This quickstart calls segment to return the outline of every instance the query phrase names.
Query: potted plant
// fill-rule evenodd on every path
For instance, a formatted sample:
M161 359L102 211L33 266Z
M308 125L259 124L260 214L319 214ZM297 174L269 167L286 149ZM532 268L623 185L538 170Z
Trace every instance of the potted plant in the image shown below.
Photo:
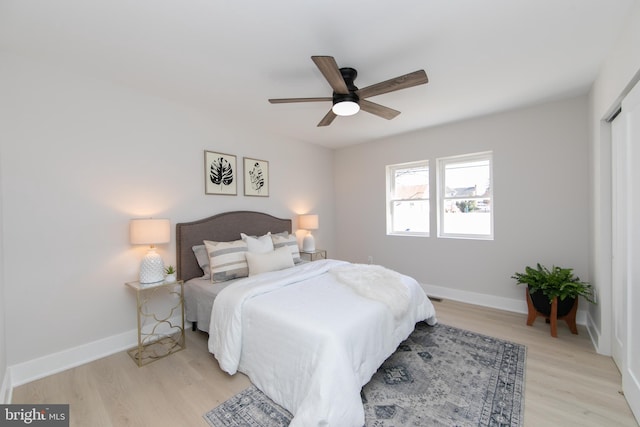
M511 277L517 280L517 284L526 284L533 304L536 310L546 316L550 316L552 303L555 297L558 302L557 317L559 318L568 314L571 310L577 298L580 296L584 297L588 302L594 303L593 296L593 289L589 283L581 281L578 277L573 274L573 269L554 266L550 269L537 262L537 269L526 265L524 273L517 272Z
M168 265L164 270L166 274L165 278L165 282L170 283L175 282L176 280L176 272L175 268L171 265Z

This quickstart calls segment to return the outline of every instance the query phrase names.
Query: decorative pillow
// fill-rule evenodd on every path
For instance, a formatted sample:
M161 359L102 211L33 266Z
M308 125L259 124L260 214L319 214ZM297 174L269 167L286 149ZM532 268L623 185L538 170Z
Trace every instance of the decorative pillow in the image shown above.
M241 237L243 241L247 244L249 252L254 253L264 253L273 251L274 247L270 232L265 235L259 237L249 236L241 232Z
M249 269L249 276L253 276L262 273L280 270L294 266L293 260L289 248L285 247L280 248L267 253L258 253L246 252L246 258Z
M204 240L204 242L210 261L210 275L211 281L215 283L248 276L248 267L245 255L247 252L247 245L244 241L240 240L229 242L217 242Z
M202 279L210 279L210 262L208 254L206 248L204 244L201 245L197 245L192 247L192 249L196 257L198 263L204 274L203 273Z
M277 234L271 235L272 241L273 241L274 249L285 247L289 248L293 261L296 264L302 261L300 255L300 253L296 236L294 234L284 233L279 233Z

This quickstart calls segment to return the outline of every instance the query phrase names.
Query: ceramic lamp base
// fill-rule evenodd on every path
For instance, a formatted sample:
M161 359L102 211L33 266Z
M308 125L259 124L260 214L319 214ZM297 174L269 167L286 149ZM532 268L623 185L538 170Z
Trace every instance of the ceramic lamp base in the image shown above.
M315 240L312 234L310 233L309 233L304 237L303 242L303 251L307 252L311 252L315 251Z
M150 249L141 262L139 280L141 284L155 283L164 281L164 264L160 255L156 253L154 249Z

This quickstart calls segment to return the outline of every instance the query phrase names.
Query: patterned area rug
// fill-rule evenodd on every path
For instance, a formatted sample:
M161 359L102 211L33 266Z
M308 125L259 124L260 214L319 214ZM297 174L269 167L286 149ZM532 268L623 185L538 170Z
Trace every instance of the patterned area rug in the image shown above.
M362 391L362 399L365 410L365 426L370 427L435 426L502 426L519 427L523 425L524 379L526 346L444 325L429 326L420 322L413 333L379 369ZM252 386L204 415L205 420L213 427L273 427L288 426L292 415L274 403L255 387Z

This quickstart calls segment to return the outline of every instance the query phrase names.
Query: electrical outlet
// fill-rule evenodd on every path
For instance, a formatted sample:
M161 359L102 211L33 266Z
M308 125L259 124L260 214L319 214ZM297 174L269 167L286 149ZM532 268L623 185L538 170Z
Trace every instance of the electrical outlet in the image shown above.
M373 256L369 255L367 258L368 265L369 264L373 264Z

